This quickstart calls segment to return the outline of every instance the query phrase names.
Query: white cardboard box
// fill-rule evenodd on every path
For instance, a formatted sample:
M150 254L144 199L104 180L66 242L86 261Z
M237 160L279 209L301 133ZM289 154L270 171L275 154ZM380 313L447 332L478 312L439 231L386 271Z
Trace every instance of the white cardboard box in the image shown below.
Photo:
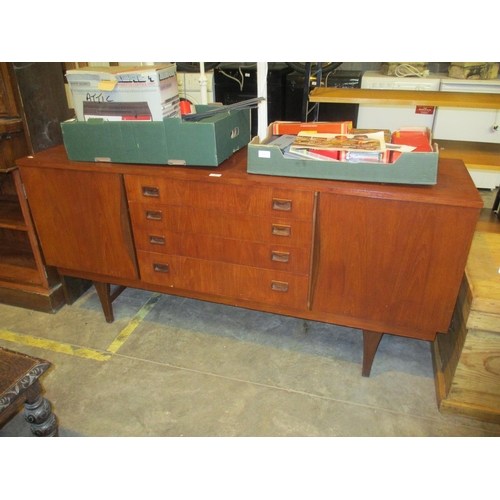
M180 116L179 105L179 95L175 64L168 65L131 67L127 66L93 67L86 67L67 71L66 76L72 95L76 117L80 122L85 120L83 108L84 102L96 102L104 105L120 102L148 103L153 121L159 121L168 116L172 117L172 110L177 111L177 116Z

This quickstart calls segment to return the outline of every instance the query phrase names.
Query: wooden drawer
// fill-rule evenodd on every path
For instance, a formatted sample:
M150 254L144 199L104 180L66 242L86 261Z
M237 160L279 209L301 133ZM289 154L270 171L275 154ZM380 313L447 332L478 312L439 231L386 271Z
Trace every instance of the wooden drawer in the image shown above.
M166 236L166 232L211 236L247 241L276 244L310 249L311 244L312 232L312 220L293 220L282 218L275 218L237 213L230 214L216 210L207 210L189 207L148 205L130 201L129 206L136 243L142 245L149 235Z
M218 262L212 262L198 259L139 251L137 252L142 282L183 290L229 297L237 299L276 304L299 309L307 309L308 287L308 277L283 272Z
M219 184L220 178L214 178L213 182L187 182L183 180L169 179L147 176L138 176L125 175L128 200L152 204L186 206L203 209L216 210L234 213L243 213L255 215L274 216L302 220L311 220L314 206L314 192L246 186L227 184Z
M136 247L139 250L189 257L206 260L223 262L284 271L305 275L309 274L310 260L310 252L308 248L298 248L290 246L255 242L184 233L157 232L148 228L136 228L134 232Z

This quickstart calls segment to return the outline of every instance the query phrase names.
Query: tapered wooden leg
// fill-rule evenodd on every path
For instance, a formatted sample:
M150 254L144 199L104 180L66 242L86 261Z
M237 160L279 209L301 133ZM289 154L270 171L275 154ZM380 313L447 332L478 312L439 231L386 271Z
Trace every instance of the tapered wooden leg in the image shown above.
M108 323L112 323L114 320L114 316L112 307L112 303L110 293L110 283L94 282L93 283L95 287L98 294L105 317L105 318Z
M499 209L500 205L500 189L499 189L495 198L492 208L493 211L497 211Z
M105 318L108 323L112 323L114 320L114 315L112 306L112 302L127 288L124 286L118 286L115 291L111 294L111 285L108 283L93 281L93 285L94 285L98 294L105 317Z
M371 369L376 352L377 352L378 346L383 335L383 333L366 330L363 330L363 355L362 376L366 377L370 376Z
M500 220L500 189L499 189L495 198L492 208L493 212L496 213L498 219L499 218Z

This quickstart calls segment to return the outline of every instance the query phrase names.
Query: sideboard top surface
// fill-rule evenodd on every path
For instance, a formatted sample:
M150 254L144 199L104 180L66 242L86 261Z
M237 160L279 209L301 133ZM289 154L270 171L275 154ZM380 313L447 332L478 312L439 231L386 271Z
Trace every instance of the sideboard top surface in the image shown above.
M391 184L299 178L251 174L247 173L247 148L241 149L217 167L146 165L110 163L76 162L68 159L64 146L57 146L17 160L18 167L32 167L116 173L132 175L158 176L193 181L251 185L335 193L339 194L437 204L478 208L483 207L483 202L463 162L458 159L439 159L437 184L432 186Z

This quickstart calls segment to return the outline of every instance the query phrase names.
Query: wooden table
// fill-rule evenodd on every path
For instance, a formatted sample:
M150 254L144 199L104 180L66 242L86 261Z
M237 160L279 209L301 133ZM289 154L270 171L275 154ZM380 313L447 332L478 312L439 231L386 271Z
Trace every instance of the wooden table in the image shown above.
M42 397L42 387L38 378L52 366L49 362L5 349L0 348L0 425L9 419L17 410L24 403L26 420L30 423L32 432L35 436L48 437L58 436L58 425L56 417L52 412L51 404L48 400Z

